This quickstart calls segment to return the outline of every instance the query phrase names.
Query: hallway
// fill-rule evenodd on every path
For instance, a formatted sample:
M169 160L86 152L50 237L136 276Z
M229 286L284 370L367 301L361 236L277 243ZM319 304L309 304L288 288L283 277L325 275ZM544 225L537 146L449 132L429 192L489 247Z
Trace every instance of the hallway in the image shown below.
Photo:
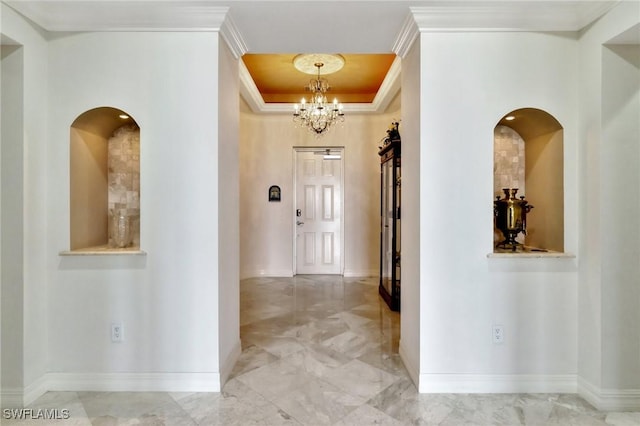
M33 404L31 408L66 409L70 410L70 418L53 424L82 425L357 425L628 425L640 424L640 413L606 413L597 411L575 395L541 394L464 395L418 394L397 353L400 315L390 311L377 295L377 278L345 278L338 276L297 276L293 278L254 278L241 281L241 332L243 351L230 379L219 393L49 392ZM3 420L2 424L50 424L41 420L17 422Z

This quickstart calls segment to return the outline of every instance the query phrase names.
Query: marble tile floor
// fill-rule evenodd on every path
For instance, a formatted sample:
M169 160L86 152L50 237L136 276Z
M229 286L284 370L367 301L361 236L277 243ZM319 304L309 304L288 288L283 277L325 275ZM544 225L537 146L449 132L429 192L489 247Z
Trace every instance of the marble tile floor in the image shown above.
M242 353L221 393L73 392L49 392L33 403L29 408L69 409L70 419L56 421L0 419L2 425L212 425L334 425L338 426L399 425L614 425L619 426L640 425L640 413L607 413L598 411L574 394L418 394L398 355L400 314L390 311L377 295L377 278L345 278L337 276L298 276L291 278L255 278L241 281L241 325Z

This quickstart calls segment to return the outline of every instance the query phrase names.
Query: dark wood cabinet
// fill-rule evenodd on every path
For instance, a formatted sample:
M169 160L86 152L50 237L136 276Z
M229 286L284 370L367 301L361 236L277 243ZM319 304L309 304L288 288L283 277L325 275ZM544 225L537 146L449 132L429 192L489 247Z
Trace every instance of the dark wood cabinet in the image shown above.
M400 235L401 223L400 219L401 185L401 142L399 136L395 138L386 140L379 152L381 163L381 222L380 245L380 275L379 292L392 311L400 311L400 259L401 255L400 248Z

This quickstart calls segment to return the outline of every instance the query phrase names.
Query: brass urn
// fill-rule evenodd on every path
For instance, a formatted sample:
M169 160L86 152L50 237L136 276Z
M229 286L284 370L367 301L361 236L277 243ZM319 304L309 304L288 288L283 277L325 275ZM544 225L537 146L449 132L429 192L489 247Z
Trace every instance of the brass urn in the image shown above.
M496 228L500 230L504 236L504 240L496 245L497 248L511 249L513 251L523 245L515 240L520 232L526 235L526 216L533 207L526 201L524 195L517 199L516 196L518 188L503 188L504 198L497 196L494 202L494 212Z

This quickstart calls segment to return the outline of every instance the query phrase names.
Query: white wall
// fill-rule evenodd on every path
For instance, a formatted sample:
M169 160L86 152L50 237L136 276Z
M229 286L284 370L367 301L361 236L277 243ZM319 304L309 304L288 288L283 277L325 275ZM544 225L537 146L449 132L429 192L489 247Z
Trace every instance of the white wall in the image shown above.
M318 139L306 129L295 127L290 114L258 115L251 112L245 104L242 108L240 134L240 163L241 167L240 186L241 197L240 220L241 276L291 276L293 272L293 222L294 218L293 173L293 146L344 146L345 176L345 215L344 224L345 240L344 263L346 276L364 276L377 275L379 270L379 224L380 160L378 154L378 147L393 119L399 119L399 105L397 99L384 114L369 115L346 113L344 126L338 125ZM279 185L282 190L282 202L268 202L268 190L271 185Z
M24 50L23 46L11 46L3 45L0 50L1 58L0 66L1 82L0 114L1 118L0 170L1 194L0 202L2 209L0 231L1 229L1 281L2 345L0 369L3 373L0 379L5 398L14 397L22 392L24 368L23 351L24 327L23 320L24 298L23 253L24 246L23 213L23 132L23 110L24 106L23 87L23 70Z
M638 64L632 60L638 49L628 57L602 45L640 22L640 5L636 2L623 2L586 30L580 39L579 85L580 101L580 195L579 219L580 223L579 272L579 350L578 371L580 382L580 393L593 404L604 409L638 409L640 405L640 344L637 325L640 302L638 294L638 229L640 223L636 215L624 215L624 223L619 222L623 211L615 207L622 199L631 206L638 204L638 124L640 116L638 102Z
M224 42L220 42L219 53L219 79L218 152L218 228L219 236L218 243L219 327L219 356L221 368L221 386L225 382L241 351L240 343L239 304L239 266L240 242L239 221L240 217L239 168L239 118L240 114L239 97L239 79L238 62Z
M430 208L426 200L420 199L420 189L421 173L426 172L420 168L424 156L428 155L421 147L421 91L420 87L421 59L420 40L418 39L402 59L402 73L401 77L402 91L402 140L401 189L402 193L401 238L401 328L399 350L403 362L416 386L419 386L419 374L421 370L421 336L420 331L421 317L425 313L421 310L422 298L422 289L420 256L421 248L421 208Z
M640 207L640 108L640 45L603 47L603 109L602 180L602 226L603 272L602 276L603 352L603 387L614 389L640 389L640 333L637 328L640 322L640 214L630 214L629 206L634 210Z
M506 113L518 108L531 107L545 110L558 119L565 129L565 226L565 250L574 253L577 247L576 220L577 205L576 154L577 84L575 80L578 42L570 36L538 33L441 33L422 32L420 36L421 74L420 141L420 198L422 202L420 213L420 311L421 361L419 389L424 392L475 391L574 391L577 358L576 261L571 258L532 259L486 258L492 250L493 164L493 132L495 124ZM504 326L505 340L501 345L492 344L491 331L495 323Z
M50 41L48 155L47 179L49 196L46 210L50 224L47 249L49 301L48 311L51 387L67 389L181 389L213 391L219 389L218 302L218 145L218 33L117 32L61 35ZM57 256L58 251L69 249L69 126L80 113L99 106L112 106L129 112L141 127L141 248L147 256ZM112 343L110 339L111 322L123 322L124 343Z
M291 270L291 204L259 206L269 185L281 183L284 196L291 193L292 146L337 145L346 147L347 168L367 172L347 180L356 208L347 208L345 227L353 230L347 266L352 273L377 271L378 214L378 143L395 112L379 116L346 116L355 126L336 130L321 143L295 132L288 116L257 117L243 112L238 155L233 146L221 148L215 141L234 134L235 119L217 108L233 91L218 93L218 75L233 75L234 66L228 52L219 52L217 33L110 33L59 35L47 43L43 34L2 4L2 34L25 46L23 53L24 156L23 237L22 281L23 313L12 319L23 323L22 371L14 376L16 385L33 397L39 389L218 389L221 364L234 357L237 325L222 337L223 320L237 321L235 310L219 311L218 280L235 280L233 266L218 268L227 259L220 250L239 232L243 274ZM572 390L579 374L582 394L601 407L613 407L625 392L637 401L639 382L620 373L637 371L637 317L635 266L619 261L617 245L637 251L637 243L622 230L605 228L616 216L606 211L609 201L625 197L629 188L616 188L615 183L638 180L632 169L613 170L623 153L637 154L632 144L619 151L627 134L638 136L630 121L609 120L622 98L602 95L603 82L611 90L622 88L610 76L630 68L601 45L638 22L638 2L626 2L588 28L578 41L567 35L519 33L424 33L403 62L403 121L401 126L406 164L407 149L419 159L403 169L403 232L417 232L403 236L403 359L419 378L420 391ZM523 107L541 108L550 113L564 126L565 182L565 251L578 252L579 270L572 259L486 259L492 245L492 146L494 125L506 112ZM75 117L91 108L108 105L132 112L142 129L141 154L141 244L148 256L59 257L58 252L69 248L69 127ZM223 229L223 219L233 217L236 199L223 208L224 175L235 181L234 155L247 173L239 175L241 231ZM112 345L108 335L111 321L123 321L126 342ZM490 343L491 324L503 324L507 339L501 346ZM237 293L232 284L219 291L235 305ZM406 194L415 194L413 214L419 214L412 226ZM368 222L362 213L369 204L375 213ZM631 115L638 109L637 95L631 98ZM627 339L629 345L615 351L616 344ZM620 334L604 334L623 324ZM216 118L232 120L218 127ZM604 99L612 107L601 112ZM361 189L370 179L375 185ZM47 375L48 385L38 385Z
M22 88L21 99L16 99L16 113L15 118L23 121L14 123L22 131L9 141L3 139L2 144L15 152L22 151L23 164L15 164L11 193L14 201L20 204L12 207L14 213L23 212L23 218L12 217L12 211L4 209L12 206L2 205L3 222L2 227L3 238L8 234L6 218L14 222L10 226L21 226L22 230L13 234L14 241L3 247L13 251L11 263L16 281L10 282L21 295L24 305L13 312L19 315L13 317L14 324L22 324L22 365L7 369L3 359L2 373L21 377L12 399L3 401L15 405L19 404L23 393L27 392L27 399L37 394L36 383L48 369L48 329L43 325L47 323L47 298L48 292L46 269L46 231L49 218L45 215L47 198L46 187L47 177L45 172L49 166L47 138L47 44L43 33L2 3L0 7L2 39L7 38L22 46L22 75L12 82L3 78L2 84L14 84L21 80ZM2 293L2 300L18 304L20 300L13 300ZM6 118L3 110L3 133ZM3 86L3 102L11 100L4 98L5 90ZM3 379L2 394L6 391ZM23 193L12 192L17 189ZM5 192L3 188L3 204ZM19 252L22 247L22 257Z

